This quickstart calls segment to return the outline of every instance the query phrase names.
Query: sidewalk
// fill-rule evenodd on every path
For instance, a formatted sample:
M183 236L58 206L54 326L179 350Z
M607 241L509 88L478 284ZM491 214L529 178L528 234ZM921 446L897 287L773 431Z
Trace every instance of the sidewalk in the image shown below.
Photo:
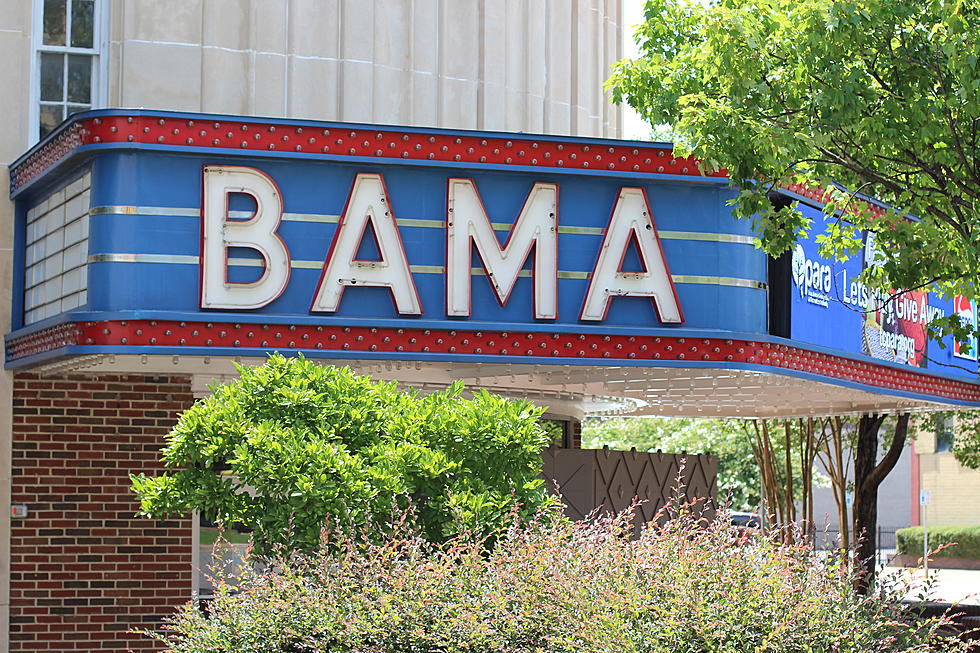
M924 584L925 572L921 569L884 567L881 573L885 576L911 582L912 589L905 598L909 600L956 603L980 605L980 570L929 569L929 580L931 584L927 596Z

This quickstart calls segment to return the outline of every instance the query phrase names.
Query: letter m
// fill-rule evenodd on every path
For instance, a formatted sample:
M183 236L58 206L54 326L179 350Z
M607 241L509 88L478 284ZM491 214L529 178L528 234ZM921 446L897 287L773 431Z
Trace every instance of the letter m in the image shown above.
M450 178L448 184L447 209L447 264L446 275L448 316L471 316L472 294L472 255L474 246L479 254L484 270L501 306L505 305L533 248L534 317L541 319L555 319L557 315L557 215L558 185L551 183L534 183L505 243L501 246L472 179Z

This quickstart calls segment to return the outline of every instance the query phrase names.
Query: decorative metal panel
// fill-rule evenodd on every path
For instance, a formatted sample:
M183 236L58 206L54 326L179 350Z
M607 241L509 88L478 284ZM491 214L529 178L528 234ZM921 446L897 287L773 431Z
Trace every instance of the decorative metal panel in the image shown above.
M543 453L544 464L543 473L551 489L559 495L566 507L565 512L571 519L582 519L594 512L619 512L638 502L637 523L645 523L656 518L658 512L675 496L683 503L706 498L704 505L709 514L713 513L717 490L717 458L706 455L651 453L611 450L607 448L596 450L550 448Z

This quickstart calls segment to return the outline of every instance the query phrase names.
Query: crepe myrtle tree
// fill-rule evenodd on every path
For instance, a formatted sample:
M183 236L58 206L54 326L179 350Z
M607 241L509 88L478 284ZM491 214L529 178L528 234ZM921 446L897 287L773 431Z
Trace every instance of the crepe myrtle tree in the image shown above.
M303 358L286 358L276 353L261 367L238 366L239 379L212 389L212 394L185 411L168 437L161 456L166 470L157 476L134 475L130 478L144 516L159 517L196 510L224 526L241 525L253 530L252 543L261 554L279 547L308 552L318 545L324 527L375 537L387 532L394 516L411 515L422 535L434 543L464 533L491 537L518 516L537 512L552 501L541 478L541 451L551 441L538 422L543 410L528 402L504 399L481 390L466 400L461 383L428 395L399 391L395 383L375 381L345 368L323 366Z
M738 192L732 203L734 215L754 221L763 249L774 257L787 251L812 228L794 202L772 201L775 190L790 184L812 184L828 189L828 228L817 237L823 255L842 260L861 251L863 232L874 232L881 253L878 263L864 270L863 282L883 293L925 288L948 297L959 294L976 299L980 251L980 168L977 161L980 133L980 3L963 0L717 0L708 4L691 0L646 0L644 22L637 27L638 58L619 62L608 84L615 100L628 103L653 124L667 124L675 136L675 152L696 158L704 170L725 169ZM879 436L884 417L866 414L858 423L855 454L854 524L858 534L875 532L877 488L905 445L908 416L896 420L890 436ZM933 337L951 334L964 341L974 329L954 315L935 319L929 325ZM877 214L859 195L878 198L894 208ZM884 458L877 460L880 439L888 443ZM866 543L859 554L870 553Z

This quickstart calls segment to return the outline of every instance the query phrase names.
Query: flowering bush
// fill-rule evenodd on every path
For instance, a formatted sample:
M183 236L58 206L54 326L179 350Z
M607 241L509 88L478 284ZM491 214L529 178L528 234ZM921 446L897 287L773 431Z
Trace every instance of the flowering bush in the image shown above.
M853 591L853 570L840 559L823 560L809 547L759 536L739 546L740 533L723 519L702 524L688 511L646 527L637 539L629 538L631 514L572 523L548 514L525 526L514 526L489 550L478 541L461 538L439 545L396 527L385 542L326 535L317 554L275 559L269 573L248 572L236 585L220 581L208 615L190 603L156 637L176 653L209 653L257 651L289 653L588 653L819 652L849 653L929 651L943 620L918 620L888 598L859 596ZM961 644L944 640L941 651L956 651Z

